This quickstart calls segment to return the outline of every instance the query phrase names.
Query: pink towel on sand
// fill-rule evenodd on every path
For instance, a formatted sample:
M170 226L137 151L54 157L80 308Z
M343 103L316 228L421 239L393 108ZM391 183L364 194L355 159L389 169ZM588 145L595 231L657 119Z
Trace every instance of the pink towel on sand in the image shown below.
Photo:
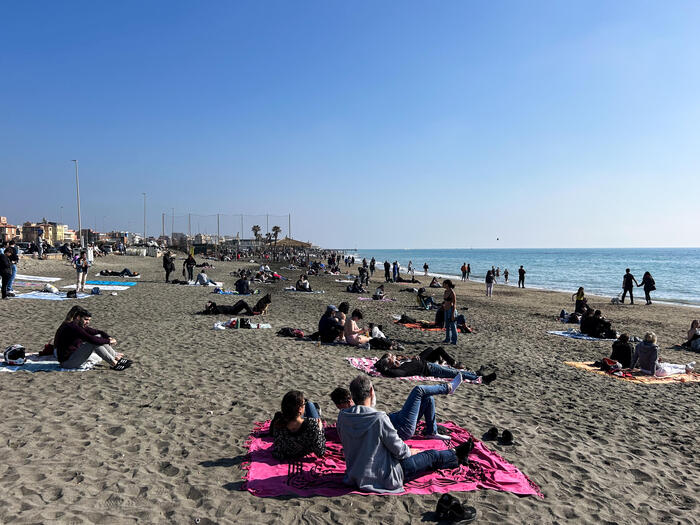
M321 459L311 454L298 463L299 467L290 474L290 465L276 460L271 453L272 437L268 435L269 426L268 422L255 424L254 430L246 444L249 450L249 462L242 467L247 470L243 489L259 497L275 497L289 495L308 497L317 495L333 497L350 493L361 494L377 494L360 492L343 483L345 464L339 437L334 426L326 427L326 453ZM525 475L499 455L487 449L481 441L475 440L475 447L471 454L468 466L464 466L427 473L405 484L403 494L423 494L490 489L524 495L543 496L538 486ZM440 423L452 436L451 444L438 440L415 438L405 441L410 447L423 450L432 449L446 449L467 441L471 437L468 431L451 422Z
M348 357L347 359L352 366L359 370L366 372L368 375L376 377L381 377L381 374L374 369L374 364L379 358ZM405 377L399 377L394 379L399 379L413 381L434 381L447 382L452 381L452 378L442 378L423 376L407 376ZM481 384L480 378L472 381L465 380L462 382L466 383Z

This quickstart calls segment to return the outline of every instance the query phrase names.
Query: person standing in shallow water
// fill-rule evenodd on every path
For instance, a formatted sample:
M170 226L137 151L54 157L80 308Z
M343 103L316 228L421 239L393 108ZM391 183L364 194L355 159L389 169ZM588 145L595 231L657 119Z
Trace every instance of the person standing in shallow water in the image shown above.
M630 304L634 304L633 297L633 283L640 286L631 272L629 268L627 268L623 277L622 287L623 291L621 302L623 304L627 293L629 293L630 297Z
M429 265L426 261L423 266L424 271L424 275L427 276L428 276Z
M466 261L462 266L461 268L462 276L461 280L464 281L466 280L467 270Z
M526 272L523 266L524 265L521 265L518 271L519 278L518 281L518 287L521 288L525 288L525 276Z

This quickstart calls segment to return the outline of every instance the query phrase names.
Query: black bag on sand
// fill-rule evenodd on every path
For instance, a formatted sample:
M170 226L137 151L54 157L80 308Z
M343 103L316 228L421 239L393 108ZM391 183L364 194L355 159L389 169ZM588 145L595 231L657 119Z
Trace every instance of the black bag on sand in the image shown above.
M413 318L405 314L402 314L401 317L398 322L400 324L413 324L417 323L416 319Z
M249 319L245 318L240 318L239 323L239 327L243 329L249 329L251 328L251 324Z

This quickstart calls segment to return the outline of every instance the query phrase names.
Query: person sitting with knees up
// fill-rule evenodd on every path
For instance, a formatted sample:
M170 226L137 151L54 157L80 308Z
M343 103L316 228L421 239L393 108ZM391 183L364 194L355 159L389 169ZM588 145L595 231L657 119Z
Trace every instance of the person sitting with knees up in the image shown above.
M433 277L429 285L429 287L434 288L441 288L443 287L441 283L440 284L437 278L438 277Z
M210 279L207 274L206 275L205 269L202 269L198 275L197 274L196 284L204 286L208 286L210 285L217 286L217 283Z
M286 393L281 402L281 411L277 412L273 418L270 427L273 438L272 456L281 460L296 460L313 453L319 457L324 456L326 445L325 434L318 410L314 404L306 401L302 392L293 390Z
M369 377L363 375L355 378L350 384L350 392L355 405L342 410L339 414L337 422L337 430L341 440L346 463L345 483L356 487L361 491L381 493L402 493L404 483L426 472L468 464L468 457L474 445L471 439L453 449L419 451L411 448L400 438L389 417L386 413L376 409L376 394Z
M318 328L318 337L322 343L332 343L342 337L344 329L344 327L337 315L339 311L335 305L328 305L326 311L319 321Z
M385 291L384 284L382 284L376 288L375 294L372 297L372 299L377 300L381 300L385 298Z
M629 337L626 333L622 333L619 337L612 345L612 352L610 359L617 361L621 364L622 368L630 368L632 356L634 349L634 345L629 341Z
M93 352L109 364L115 370L123 370L130 366L132 362L113 350L112 346L116 344L116 340L103 331L95 329L89 326L92 315L82 307L74 307L55 333L54 344L58 359L62 368L73 369L81 367L89 358Z
M420 307L428 310L437 309L439 305L437 305L432 297L425 294L426 291L424 287L418 289L417 297L417 301Z
M425 427L422 436L428 439L450 440L450 436L438 433L435 404L432 396L454 394L461 383L461 375L452 382L435 385L420 385L413 388L400 411L389 413L388 416L402 441L414 436L417 424L422 417L425 421ZM338 409L342 410L354 406L349 390L338 386L330 395L332 400Z

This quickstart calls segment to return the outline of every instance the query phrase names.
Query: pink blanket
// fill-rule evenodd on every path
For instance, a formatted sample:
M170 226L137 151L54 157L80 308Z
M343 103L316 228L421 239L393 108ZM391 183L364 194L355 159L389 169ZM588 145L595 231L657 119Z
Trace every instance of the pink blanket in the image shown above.
M340 439L334 426L326 427L326 454L321 458L311 455L307 456L290 475L290 464L278 461L271 455L272 437L268 435L269 426L268 422L256 423L254 430L246 444L249 449L249 462L243 465L246 472L244 489L259 497L276 497L290 494L305 497L316 496L341 496L349 493L364 494L375 494L360 492L343 483L345 466ZM516 468L494 452L487 449L482 442L475 439L475 446L468 465L427 473L405 484L403 494L424 494L489 489L525 495L543 496L538 486ZM450 444L440 440L416 438L405 441L410 447L420 449L447 449L466 441L471 437L468 431L451 422L440 423L453 436Z
M368 375L376 377L381 377L381 374L374 369L374 364L379 358L348 357L347 359L352 366L359 370L366 372ZM423 376L406 376L406 377L395 378L398 379L413 381L435 381L446 382L453 380L450 378L442 378ZM467 383L480 384L481 382L480 378L472 381L465 380L462 382Z

